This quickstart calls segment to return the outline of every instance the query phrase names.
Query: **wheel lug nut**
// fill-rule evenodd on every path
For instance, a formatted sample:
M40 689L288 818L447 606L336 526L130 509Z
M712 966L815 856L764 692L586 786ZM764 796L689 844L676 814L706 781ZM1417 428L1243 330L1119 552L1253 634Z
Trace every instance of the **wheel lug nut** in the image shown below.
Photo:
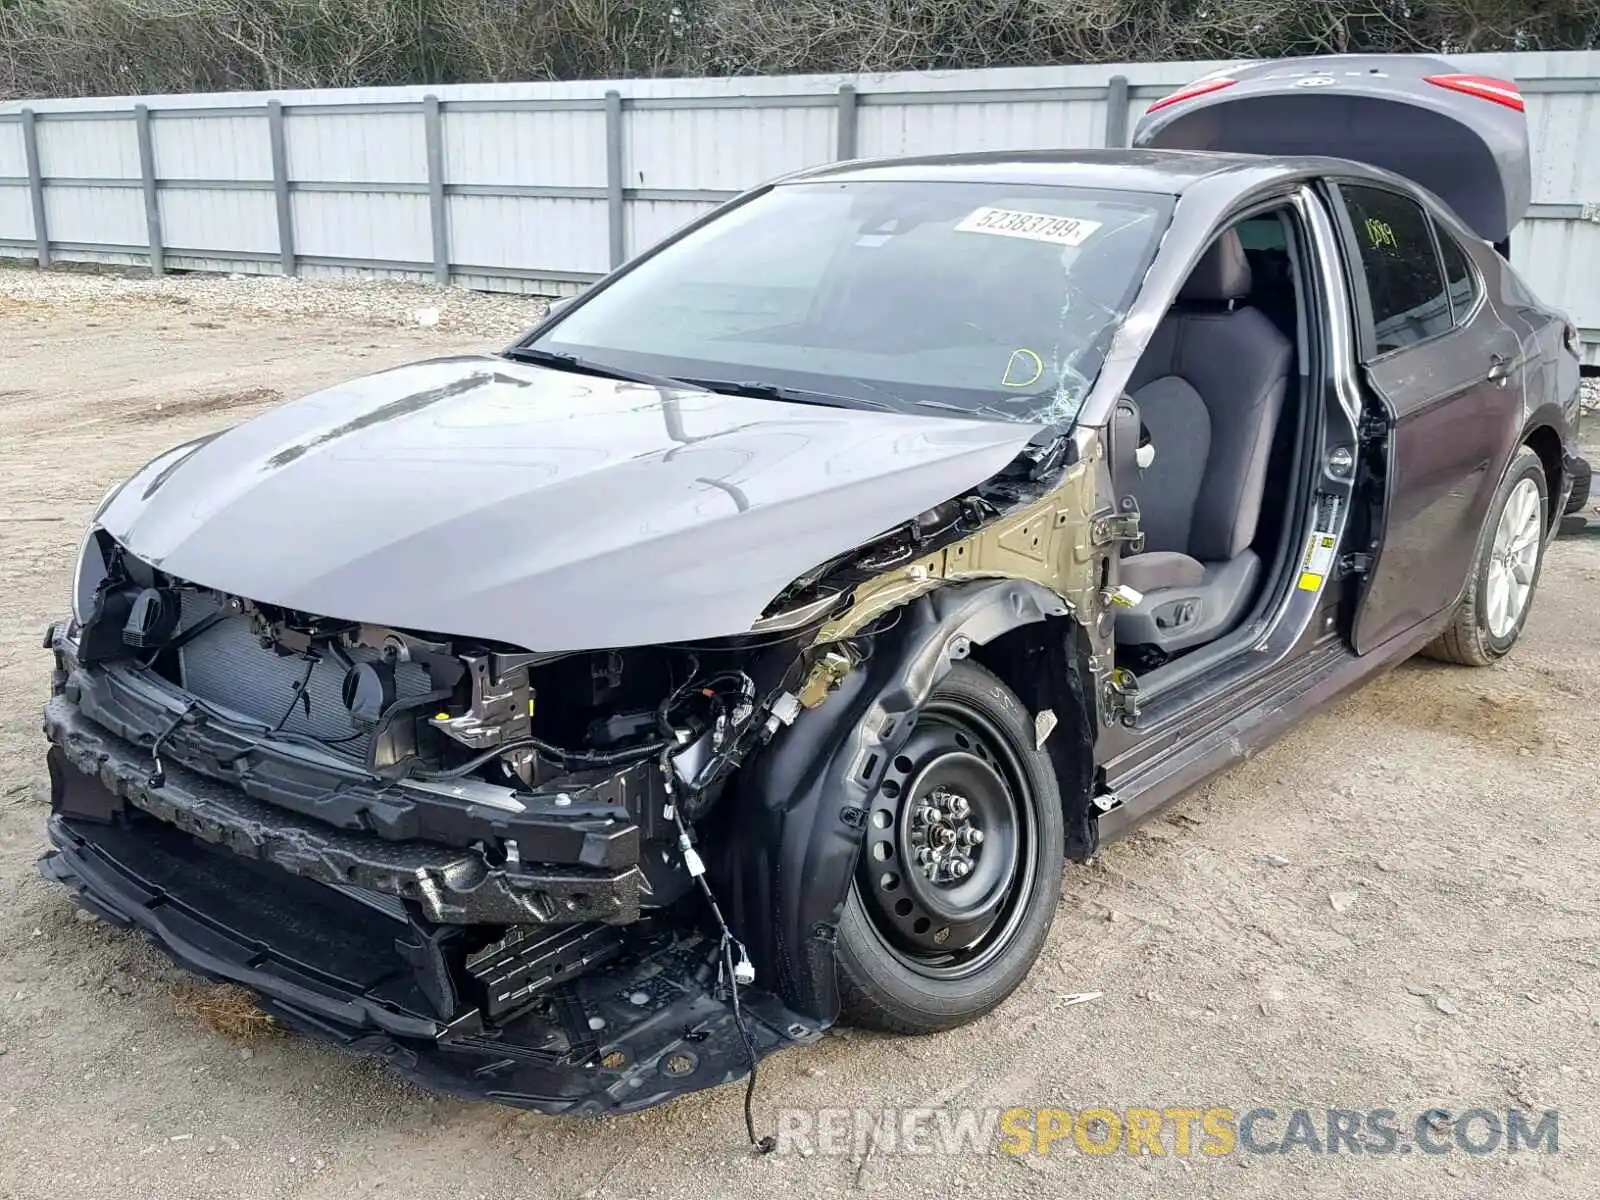
M916 859L919 865L926 866L933 862L935 857L934 852L929 848L925 847L917 851Z
M928 805L924 805L918 808L915 815L918 820L926 824L937 824L943 820L943 813L938 809Z
M957 878L962 878L968 875L972 869L970 863L962 859L958 859L951 864L951 872Z

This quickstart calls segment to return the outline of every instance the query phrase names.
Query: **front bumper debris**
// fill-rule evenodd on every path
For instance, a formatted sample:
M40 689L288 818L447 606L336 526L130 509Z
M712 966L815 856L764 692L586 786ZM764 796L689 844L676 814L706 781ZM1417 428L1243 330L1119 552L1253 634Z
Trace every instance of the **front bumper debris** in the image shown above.
M52 745L48 755L54 801L58 811L104 821L125 803L233 853L326 884L350 885L415 902L429 921L458 924L599 921L623 924L638 920L641 874L636 864L613 868L545 865L491 866L480 851L417 840L390 841L364 832L346 831L263 802L172 762L166 765L164 783L150 787L150 755L102 731L63 695L47 702L43 728Z
M491 944L466 953L444 934L461 932L426 921L416 900L363 902L363 892L281 869L271 857L239 855L125 802L101 781L123 777L115 768L89 776L55 750L60 779L48 828L55 849L40 861L42 874L72 890L78 904L115 923L142 929L178 962L203 975L244 985L283 1025L361 1053L376 1055L397 1072L433 1090L556 1114L597 1115L635 1111L682 1094L732 1081L750 1069L745 1042L719 981L717 939L643 923L622 928L597 924L517 928ZM758 988L740 988L741 1009L757 1056L818 1038L822 1030ZM550 974L543 940L566 937L562 953L584 973Z

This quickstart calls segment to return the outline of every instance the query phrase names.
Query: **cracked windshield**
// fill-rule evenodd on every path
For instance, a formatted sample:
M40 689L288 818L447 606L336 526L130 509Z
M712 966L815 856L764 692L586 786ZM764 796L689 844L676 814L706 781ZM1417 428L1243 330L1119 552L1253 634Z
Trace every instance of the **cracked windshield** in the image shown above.
M686 381L715 390L763 394L793 401L1045 423L1074 420L1170 218L1171 198L1152 194L1003 183L856 181L783 184L727 213L640 264L574 310L534 344L534 349L575 357L590 367Z

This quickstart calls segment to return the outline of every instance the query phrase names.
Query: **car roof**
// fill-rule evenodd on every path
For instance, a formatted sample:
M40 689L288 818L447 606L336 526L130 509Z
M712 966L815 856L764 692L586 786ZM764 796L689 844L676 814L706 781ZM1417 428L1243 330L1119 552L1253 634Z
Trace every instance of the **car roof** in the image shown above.
M1108 149L1076 150L992 151L848 161L815 167L786 177L778 182L832 180L1003 183L1049 185L1151 192L1178 195L1204 178L1249 168L1259 180L1263 171L1293 177L1349 165L1324 158L1276 156L1178 150Z

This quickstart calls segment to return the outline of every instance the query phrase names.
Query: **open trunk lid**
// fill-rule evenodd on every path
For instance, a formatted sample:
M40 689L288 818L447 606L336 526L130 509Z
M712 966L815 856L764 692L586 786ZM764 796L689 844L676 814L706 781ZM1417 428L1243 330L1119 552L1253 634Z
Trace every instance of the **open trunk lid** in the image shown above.
M1406 55L1343 55L1299 58L1243 65L1211 73L1153 104L1134 130L1135 146L1282 155L1319 155L1355 160L1403 175L1442 198L1485 241L1501 243L1524 216L1531 196L1530 153L1523 99L1513 82L1461 73L1443 59Z

